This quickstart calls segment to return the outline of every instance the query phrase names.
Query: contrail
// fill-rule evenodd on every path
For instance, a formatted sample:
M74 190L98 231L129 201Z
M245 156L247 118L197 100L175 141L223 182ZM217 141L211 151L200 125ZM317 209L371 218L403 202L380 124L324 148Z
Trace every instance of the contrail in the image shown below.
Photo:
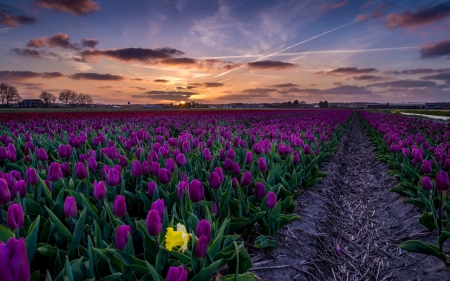
M275 55L282 52L287 50L291 48L307 42L319 37L320 37L331 32L339 29L354 23L358 21L356 20L341 26L335 28L331 30L327 31L295 44L287 47L283 49L278 51L261 57L256 60L255 60L251 62L256 62ZM235 69L232 69L223 73L217 75L214 77L219 77L227 74L232 72L245 66L245 64Z

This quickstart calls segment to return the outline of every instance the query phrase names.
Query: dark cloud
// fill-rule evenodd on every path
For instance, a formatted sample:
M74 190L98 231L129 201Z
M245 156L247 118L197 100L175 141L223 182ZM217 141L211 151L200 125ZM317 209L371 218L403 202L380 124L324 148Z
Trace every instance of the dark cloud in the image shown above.
M118 75L107 74L91 73L76 73L69 76L69 78L76 80L91 80L110 81L120 81L125 79L125 77Z
M295 67L296 65L292 63L289 63L278 61L265 60L263 61L250 62L246 64L247 66L248 67L252 69L277 69L275 70L281 69L285 69Z
M176 89L181 90L182 89L186 89L183 87L177 86Z
M341 82L333 82L333 84L339 86L343 85L343 83Z
M428 75L421 77L420 78L420 79L427 80L445 80L450 81L450 71L448 72L440 73L438 74Z
M116 59L125 62L136 62L136 61L145 63L160 59L166 59L184 54L184 52L174 49L167 47L163 48L150 49L138 48L125 48L121 49L99 50L86 50L81 53L82 58L86 60L104 57L112 59Z
M371 68L359 69L355 67L341 67L343 68L338 68L327 72L323 71L316 72L315 74L325 75L344 74L360 74L377 72L378 70L374 68Z
M74 15L84 15L96 11L100 9L99 5L91 0L35 0L35 2L38 6L56 11L62 12L66 12L70 13Z
M11 81L20 81L28 79L37 78L56 78L63 77L64 75L58 72L54 72L50 73L46 72L42 73L29 71L12 71L6 70L4 71L0 71L0 80Z
M378 83L368 85L368 87L378 87L385 88L389 87L398 88L418 88L435 86L438 85L434 82L430 81L412 80L411 79L407 80L400 80L388 82Z
M450 71L450 68L442 69L421 68L420 68L417 68L413 69L409 69L401 71L383 71L383 73L390 74L397 74L395 75L404 74L410 75L419 74L424 74L441 73L445 72Z
M101 86L97 88L105 89L116 88L118 87L110 86Z
M361 75L359 76L355 76L351 77L355 80L364 81L370 80L371 81L377 81L390 79L385 77L373 75Z
M135 87L128 87L131 88L140 90L144 90L147 88L142 87L138 87L134 86Z
M169 65L173 66L184 65L189 65L196 64L197 62L197 60L192 58L168 58L160 61L161 64Z
M251 88L249 89L245 89L240 92L243 93L256 94L267 93L276 92L277 90L278 89L270 88Z
M144 81L144 79L140 78L133 78L129 80L136 81Z
M155 81L153 82L160 83L167 83L171 81L164 79L156 79L152 81Z
M294 87L298 86L298 84L289 83L285 83L283 84L277 84L270 86L272 87L279 88Z
M26 48L14 48L10 50L18 55L28 57L38 58L42 58L42 55L40 51L32 49Z
M27 47L39 48L46 47L59 47L67 49L71 49L78 50L79 48L76 44L72 44L70 41L70 37L66 34L62 33L57 33L50 37L45 37L32 39L27 43Z
M429 43L423 44L420 51L421 55L421 58L432 58L446 56L450 55L450 39L446 39L435 43Z
M294 93L301 93L313 95L345 95L354 96L369 95L373 94L373 92L365 87L361 86L342 85L337 87L322 90L320 89L311 89L305 88L307 89L292 88L279 93L285 94Z
M88 38L84 38L82 41L82 43L83 47L90 48L95 48L98 43L99 43L99 39Z
M147 98L153 100L166 100L179 102L188 100L191 96L196 95L197 93L185 91L164 91L152 90L154 91L149 91L143 94L133 95L131 95L131 97L136 98Z
M192 89L197 88L197 86L189 85L185 88L188 89Z
M203 83L195 83L192 85L187 86L189 87L194 88L201 87L210 88L217 87L221 87L226 85L224 83L216 82L205 82Z
M414 27L422 25L428 25L437 22L446 17L450 14L450 2L444 2L433 7L413 12L410 9L400 14L392 13L387 16L385 22L385 26L390 29L394 29L404 27Z
M9 15L5 13L6 12L0 10L0 24L2 24L11 27L16 27L20 25L33 24L38 20L36 19L38 18L21 15Z

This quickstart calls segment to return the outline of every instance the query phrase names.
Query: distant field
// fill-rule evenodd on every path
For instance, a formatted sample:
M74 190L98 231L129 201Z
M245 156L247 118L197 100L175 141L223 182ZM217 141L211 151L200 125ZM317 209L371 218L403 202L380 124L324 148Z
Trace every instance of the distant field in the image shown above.
M405 110L405 112L419 114L432 115L439 116L443 116L450 117L450 110Z

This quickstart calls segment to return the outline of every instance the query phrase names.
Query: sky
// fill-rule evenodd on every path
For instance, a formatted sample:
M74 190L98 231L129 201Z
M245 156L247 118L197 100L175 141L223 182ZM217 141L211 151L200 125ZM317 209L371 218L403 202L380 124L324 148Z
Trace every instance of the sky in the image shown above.
M203 0L0 0L0 81L16 87L23 98L37 98L43 90L57 95L64 89L91 95L97 103L121 104L172 103L195 101L208 104L285 102L297 100L312 103L325 100L332 102L450 102L450 1L412 0Z

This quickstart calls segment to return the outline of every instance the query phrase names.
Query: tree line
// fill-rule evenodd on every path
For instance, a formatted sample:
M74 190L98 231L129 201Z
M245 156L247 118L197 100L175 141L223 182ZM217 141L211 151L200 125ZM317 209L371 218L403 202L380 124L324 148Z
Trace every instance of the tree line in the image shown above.
M62 103L66 105L66 107L70 107L83 106L90 105L94 103L92 96L88 94L79 93L69 90L64 90L59 93L58 97L52 93L44 91L40 93L39 97L43 102L46 107L55 106L58 100ZM0 83L0 101L2 105L10 106L11 104L20 102L24 99L20 95L15 87L4 83Z

